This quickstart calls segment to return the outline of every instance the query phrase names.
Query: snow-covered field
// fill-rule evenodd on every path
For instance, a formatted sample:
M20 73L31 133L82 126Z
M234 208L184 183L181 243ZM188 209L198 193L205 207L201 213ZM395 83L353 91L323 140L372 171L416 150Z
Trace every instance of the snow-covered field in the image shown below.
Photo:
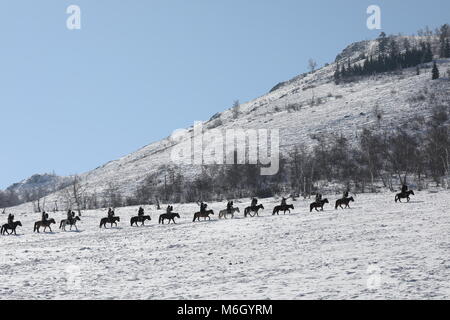
M40 219L37 214L22 214L15 212L24 225L17 236L0 236L0 299L267 299L450 299L450 192L431 193L417 192L410 203L394 203L394 193L358 195L352 209L335 211L331 204L326 206L324 213L310 213L307 208L310 201L299 200L294 203L295 209L290 215L271 216L272 208L279 199L263 199L265 209L260 218L243 218L242 210L249 202L236 202L242 212L233 220L217 220L217 212L212 221L192 223L192 214L197 208L195 204L175 205L175 211L182 213L177 225L157 225L157 219L160 213L147 206L146 214L151 213L152 221L148 226L140 228L130 227L129 218L136 213L136 207L116 209L116 214L122 218L118 228L103 230L98 229L99 219L106 215L105 211L90 211L83 214L79 232L61 232L55 226L52 233L33 234L33 221ZM209 204L215 211L224 207L224 203ZM51 214L58 224L64 213ZM333 204L337 197L327 195Z

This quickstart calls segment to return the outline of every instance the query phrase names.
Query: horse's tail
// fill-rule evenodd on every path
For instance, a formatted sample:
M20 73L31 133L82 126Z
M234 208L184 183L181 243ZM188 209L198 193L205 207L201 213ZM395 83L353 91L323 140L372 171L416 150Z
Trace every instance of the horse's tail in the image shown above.
M395 197L395 201L397 204L398 199L398 195L396 195Z
M59 229L62 229L63 224L63 220L61 220L60 224Z
M339 205L339 200L337 200L335 206L335 210L337 210Z
M133 226L133 218L131 218L130 221L130 225Z
M37 226L38 222L35 222L34 227L33 233L34 232L36 232L37 228Z
M101 228L103 223L103 218L100 222L99 228Z
M310 211L311 213L314 208L314 204L311 204L310 207Z
M162 215L160 215L159 218L159 224L161 224L162 219Z
M0 232L0 234L4 234L4 230L5 228L6 227L2 226Z
M197 220L198 215L196 212L194 215L193 222L195 222L196 218Z
M273 212L273 216L277 211L278 207L274 207Z

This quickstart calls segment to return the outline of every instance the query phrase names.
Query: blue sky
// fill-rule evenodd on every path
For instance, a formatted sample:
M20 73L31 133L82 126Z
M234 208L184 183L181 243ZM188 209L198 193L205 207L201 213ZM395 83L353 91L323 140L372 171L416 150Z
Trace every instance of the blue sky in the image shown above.
M85 172L169 135L174 129L191 126L195 120L206 120L215 113L230 107L235 99L245 102L265 93L278 83L306 71L308 59L312 57L321 65L334 60L336 54L353 41L376 38L381 31L366 29L366 8L374 3L382 8L382 27L385 32L410 34L427 25L433 28L449 22L450 0L411 1L319 0L310 1L288 0L72 0L5 0L0 3L0 88L1 128L0 189L36 173L53 172L63 175ZM66 8L73 3L81 8L81 30L67 30L66 25Z

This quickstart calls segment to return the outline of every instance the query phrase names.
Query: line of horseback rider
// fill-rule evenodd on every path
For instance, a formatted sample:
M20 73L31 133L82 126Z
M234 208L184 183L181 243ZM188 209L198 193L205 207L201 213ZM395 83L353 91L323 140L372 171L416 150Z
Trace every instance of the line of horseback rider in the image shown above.
M322 194L321 193L317 193L315 197L315 201L318 205L319 204L322 202L323 198ZM347 199L349 196L349 191L350 191L348 187L343 193L341 200L342 199Z
M226 209L229 214L233 213L234 206L234 202L232 200L227 202ZM202 201L199 203L198 203L200 207L200 213L205 213L208 205ZM257 207L258 205L258 199L255 197L253 197L251 201L251 208L253 209ZM287 198L283 197L282 196L281 205L282 206L287 206Z
M67 213L67 219L69 223L72 223L75 218L75 212L69 209ZM10 213L7 219L7 224L12 227L14 224L14 215ZM234 203L233 201L227 201L227 208L228 213L232 213L233 209ZM208 205L202 201L199 204L201 213L205 213ZM251 207L253 208L257 207L258 203L258 199L254 196L251 201ZM114 209L108 208L108 219L112 219L115 215ZM322 194L317 192L315 199L315 203L321 203L322 199ZM401 194L406 194L409 190L407 185L403 183L401 190ZM138 217L142 218L145 213L143 208L139 206L138 213ZM49 215L44 211L42 214L42 222L46 222L49 218ZM349 196L349 190L348 188L344 191L342 199L347 199ZM282 197L280 206L287 206L287 198ZM173 205L168 205L166 209L166 213L170 214L173 210Z

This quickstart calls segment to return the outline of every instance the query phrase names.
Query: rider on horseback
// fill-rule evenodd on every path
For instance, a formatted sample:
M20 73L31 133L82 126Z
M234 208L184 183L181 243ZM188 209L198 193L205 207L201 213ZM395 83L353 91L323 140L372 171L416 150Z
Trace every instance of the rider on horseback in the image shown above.
M173 211L173 207L174 206L168 205L166 209L166 213L169 214Z
M349 189L348 188L344 191L342 199L347 199L349 196Z
M228 201L227 205L227 209L228 213L232 213L233 207L233 203L234 205L233 201Z
M42 217L42 222L46 222L48 219L49 215L44 211L43 210Z
M71 224L75 216L75 213L73 212L69 209L67 213L67 219L70 224Z
M204 214L206 210L207 206L207 204L202 201L200 204L200 213Z
M138 212L138 217L140 217L144 216L144 209L141 207L139 207Z
M8 220L7 218L8 224L9 226L13 227L14 221L14 215L11 214L11 212L8 216Z
M281 204L279 204L283 207L287 206L287 202L286 204L287 199L284 197L282 197Z
M408 187L405 183L402 185L401 192L402 194L406 194L408 191Z
M251 207L254 208L256 207L258 202L257 198L253 197L251 203Z
M108 210L108 219L109 219L111 220L115 215L114 211L110 208Z
M320 203L322 200L322 194L318 193L317 192L316 197L315 199L316 203Z

